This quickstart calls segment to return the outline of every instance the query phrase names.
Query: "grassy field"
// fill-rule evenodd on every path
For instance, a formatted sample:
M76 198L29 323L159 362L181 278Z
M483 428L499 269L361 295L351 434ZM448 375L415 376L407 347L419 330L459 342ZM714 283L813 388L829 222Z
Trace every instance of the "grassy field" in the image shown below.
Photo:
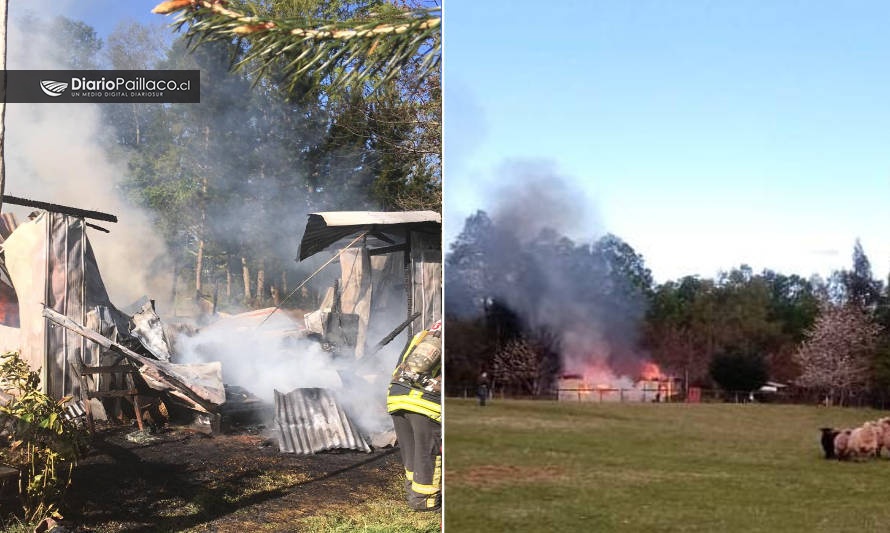
M404 485L401 477L394 482L390 482L382 492L379 497L357 507L345 507L339 511L329 511L325 514L309 517L295 524L295 531L306 531L332 533L432 533L440 531L441 517L440 512L418 512L410 511L404 501Z
M470 400L448 400L445 406L445 530L449 533L487 531L608 531L795 532L890 531L890 458L856 463L823 460L819 443L821 426L851 426L888 414L873 410L754 404L588 404L522 401L496 401L482 409Z

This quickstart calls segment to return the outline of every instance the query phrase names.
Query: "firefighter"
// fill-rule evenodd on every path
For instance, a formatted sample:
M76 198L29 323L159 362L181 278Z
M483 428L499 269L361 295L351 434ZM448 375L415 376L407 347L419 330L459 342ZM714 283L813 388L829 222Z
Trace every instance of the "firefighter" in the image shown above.
M406 477L406 495L409 506L416 511L434 511L440 509L441 503L441 321L437 321L430 328L415 335L394 371L387 398L387 409L393 420Z

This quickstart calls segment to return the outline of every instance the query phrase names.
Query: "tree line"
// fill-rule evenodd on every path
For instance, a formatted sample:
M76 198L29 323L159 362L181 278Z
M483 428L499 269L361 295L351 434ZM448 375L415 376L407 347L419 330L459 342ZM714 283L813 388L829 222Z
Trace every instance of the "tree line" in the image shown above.
M87 23L58 17L51 21L34 21L37 30L54 36L58 64L69 69L199 69L201 73L201 104L117 104L100 106L108 134L101 141L112 158L124 163L127 170L117 187L133 204L149 210L168 247L174 299L212 299L238 306L261 306L279 302L310 268L295 264L296 248L308 213L329 210L441 210L441 77L437 68L417 77L417 64L400 65L397 76L386 70L363 78L361 83L343 87L327 70L295 77L286 51L251 67L257 61L253 42L229 35L197 40L187 26L178 33L125 21L103 40ZM258 2L250 7L276 16L354 18L366 13L392 13L402 8L381 0L319 1L301 2ZM428 53L417 53L413 63L428 62Z
M581 341L581 351L601 351L616 374L630 374L640 361L653 361L667 374L682 377L691 386L737 391L758 389L767 379L793 386L813 397L838 403L883 402L890 387L890 287L873 276L869 260L858 240L854 243L851 268L833 272L827 279L765 270L757 273L744 264L711 278L690 276L655 284L642 256L617 236L608 234L590 243L577 243L551 230L519 239L480 211L469 217L446 257L447 392L460 395L473 385L482 371L492 374L502 387L518 394L544 394L552 392L560 373L572 370L572 357L578 356L578 330L590 338Z

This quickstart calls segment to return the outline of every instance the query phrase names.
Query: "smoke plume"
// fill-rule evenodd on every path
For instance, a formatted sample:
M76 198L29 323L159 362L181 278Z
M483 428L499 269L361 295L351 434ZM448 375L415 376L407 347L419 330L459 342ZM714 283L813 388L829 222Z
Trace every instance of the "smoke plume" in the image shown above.
M578 182L559 174L552 166L538 161L526 162L519 161L504 167L499 176L502 186L493 197L497 199L491 212L494 238L489 241L488 261L495 281L492 287L495 298L517 313L532 332L543 332L555 336L563 371L581 373L594 371L631 376L639 370L641 359L637 347L638 329L645 307L638 293L628 289L627 280L620 275L613 260L620 241L604 232L594 201L578 186Z
M511 232L521 243L535 238L544 230L548 229L570 237L592 238L601 233L602 225L595 205L578 186L559 174L552 163L539 160L506 162L497 173L501 178L491 197L495 199L492 217L497 226Z
M104 225L111 233L88 232L111 300L125 306L146 295L163 302L170 292L170 279L165 246L147 213L126 202L119 194L120 184L126 173L126 164L110 157L100 141L106 134L98 104L8 104L6 114L5 146L6 178L5 189L7 194L84 209L100 211L116 215L120 222ZM46 28L47 24L35 25L34 14L10 9L7 52L9 69L50 70L67 68L56 61L61 43L54 42L52 36L34 32L35 26ZM32 209L4 205L3 210L15 212L21 221Z

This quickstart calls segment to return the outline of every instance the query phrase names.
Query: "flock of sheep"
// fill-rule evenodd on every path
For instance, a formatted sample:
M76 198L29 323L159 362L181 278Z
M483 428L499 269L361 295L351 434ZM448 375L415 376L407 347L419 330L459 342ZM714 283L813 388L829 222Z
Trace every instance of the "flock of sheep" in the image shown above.
M857 428L852 429L820 428L822 433L821 443L826 459L835 459L842 460L881 457L881 450L885 448L890 452L890 417L872 421L867 421Z

